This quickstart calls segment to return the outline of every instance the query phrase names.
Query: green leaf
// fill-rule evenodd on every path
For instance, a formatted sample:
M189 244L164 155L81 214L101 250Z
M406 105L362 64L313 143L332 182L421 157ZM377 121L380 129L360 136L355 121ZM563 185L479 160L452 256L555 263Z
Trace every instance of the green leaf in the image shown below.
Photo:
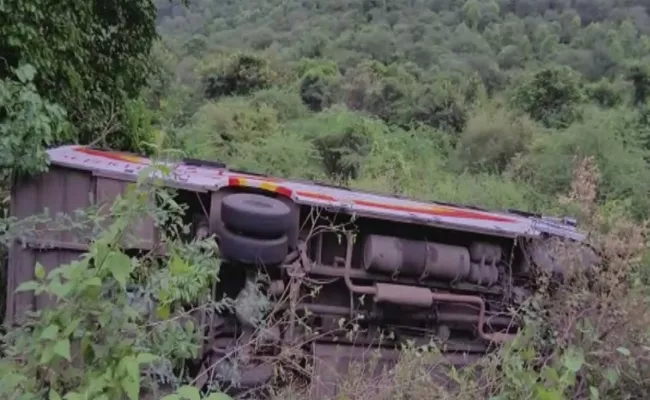
M84 400L83 396L77 393L67 393L64 397L65 400Z
M581 369L585 361L583 353L581 349L574 349L566 353L564 357L564 361L563 363L566 368L572 372L576 373Z
M161 400L182 400L181 396L180 396L177 394L170 394L161 398Z
M41 355L39 362L41 364L49 364L54 356L53 346L50 345L45 347Z
M59 394L53 389L50 389L49 394L49 400L61 400L61 398Z
M16 292L20 292L33 291L37 289L40 285L38 282L34 281L28 281L22 283L17 287Z
M590 399L593 400L598 400L599 398L599 393L597 388L593 386L590 386Z
M93 247L92 252L93 257L96 263L103 263L109 255L110 250L107 244L103 241L97 241Z
M107 370L101 375L90 380L90 382L85 391L85 395L94 395L103 392L113 379L112 378L112 370L108 367Z
M98 277L93 277L89 279L85 281L84 281L83 285L82 285L84 289L88 287L100 287L102 284L102 282L100 278Z
M36 73L36 69L30 64L26 64L16 69L15 74L19 80L20 82L25 83L32 81Z
M178 255L174 254L171 259L169 263L169 269L172 276L178 276L186 273L190 271L190 267L188 263L180 257Z
M630 350L624 347L620 347L616 350L621 354L625 356L630 356Z
M223 393L212 393L206 398L204 399L207 400L233 400L231 397Z
M185 330L190 334L194 332L194 324L192 320L188 319L185 323L184 326Z
M128 375L131 379L135 381L140 379L140 372L139 367L140 369L139 363L136 357L132 356L127 356L122 359L122 362Z
M611 385L615 385L617 382L619 378L619 374L618 373L615 369L611 368L610 368L605 372L605 376Z
M122 386L127 394L131 400L136 400L139 398L140 386L140 375L139 364L136 357L130 356L125 356L120 362L120 367L125 370L126 374L121 380Z
M177 390L177 393L185 399L190 400L201 400L200 392L197 388L193 386L186 385L181 387Z
M545 388L541 386L537 386L536 389L537 398L540 400L564 400L563 396L555 390Z
M159 359L160 357L156 355L148 353L139 353L137 356L137 362L140 364L147 364L155 361Z
M163 305L159 305L156 309L156 315L159 319L164 320L168 319L170 316L170 306L167 304L161 304Z
M58 277L50 282L49 288L50 292L60 298L64 298L70 293L73 288L75 284L74 282L61 283Z
M53 349L54 353L64 358L69 361L71 360L70 345L70 341L67 339L61 339L63 340L59 340L54 346Z
M43 266L38 262L37 262L35 266L34 275L39 281L44 279L46 275L46 272Z
M59 327L56 325L52 324L50 325L44 329L40 336L41 341L42 340L53 340L57 338L57 334L59 333Z
M119 252L114 251L110 253L107 257L104 265L109 271L122 288L125 289L127 280L130 274L132 265L131 260L126 254Z
M122 378L120 382L123 388L130 400L139 400L140 385L139 378L134 381L131 377L127 376Z
M70 335L74 332L75 332L82 320L82 318L79 318L72 320L66 327L63 333L66 337Z

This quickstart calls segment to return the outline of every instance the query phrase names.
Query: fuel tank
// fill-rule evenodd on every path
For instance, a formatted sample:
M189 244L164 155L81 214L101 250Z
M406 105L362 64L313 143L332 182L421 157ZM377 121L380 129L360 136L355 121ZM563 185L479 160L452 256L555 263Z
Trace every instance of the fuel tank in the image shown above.
M421 280L433 279L452 282L457 281L466 281L477 284L491 286L498 280L498 270L494 263L490 264L472 262L469 248L433 242L421 241L381 235L368 235L364 241L362 266L366 271L389 274L395 277L401 276L415 277ZM484 257L494 260L498 257L490 253L491 257Z

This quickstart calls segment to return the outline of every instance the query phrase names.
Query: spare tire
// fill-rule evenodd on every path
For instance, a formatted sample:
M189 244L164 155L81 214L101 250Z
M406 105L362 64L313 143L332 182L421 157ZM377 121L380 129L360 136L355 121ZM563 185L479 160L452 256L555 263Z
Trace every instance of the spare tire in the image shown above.
M263 238L277 238L286 234L290 227L292 222L291 211L290 207L281 201L262 195L247 193L236 193L224 197L221 204L221 218L225 226L236 232L240 232L243 234Z
M221 231L219 235L219 248L222 257L228 261L249 264L276 265L282 263L288 254L288 237L284 235L276 239L261 239L238 235L226 228Z

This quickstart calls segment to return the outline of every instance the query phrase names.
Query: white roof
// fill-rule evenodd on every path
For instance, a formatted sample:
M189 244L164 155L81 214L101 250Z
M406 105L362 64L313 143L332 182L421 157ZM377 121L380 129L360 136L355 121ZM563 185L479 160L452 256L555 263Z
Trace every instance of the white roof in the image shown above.
M395 220L509 237L525 236L530 237L540 236L545 233L581 241L585 238L574 226L559 219L521 215L516 213L488 211L465 206L425 202L331 186L310 182L297 181L230 170L223 166L215 166L185 162L166 163L171 173L165 178L169 184L196 191L214 191L227 186L245 186L261 188L290 197L297 203L344 210L361 216L366 215L382 219ZM71 168L91 171L97 174L117 174L123 177L133 179L153 163L150 159L130 154L108 151L101 151L82 146L64 146L47 150L52 164Z

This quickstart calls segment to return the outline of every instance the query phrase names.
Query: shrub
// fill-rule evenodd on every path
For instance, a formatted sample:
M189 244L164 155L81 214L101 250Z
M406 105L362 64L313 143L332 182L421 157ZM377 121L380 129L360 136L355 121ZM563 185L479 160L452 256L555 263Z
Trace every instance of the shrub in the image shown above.
M360 175L363 162L370 152L374 138L385 133L387 128L382 122L371 119L359 113L343 110L337 106L308 119L298 120L287 126L288 131L300 133L310 141L316 150L324 172L331 179L341 182L356 178Z
M470 117L466 127L459 137L452 160L452 166L457 170L467 170L471 172L477 172L482 171L494 173L500 173L504 171L513 157L525 151L537 132L537 126L526 117L516 116L503 108L489 107L482 109Z
M579 107L583 100L580 78L574 71L567 67L548 67L526 76L523 81L515 87L511 102L513 108L522 110L534 119L548 127L563 128L580 119L581 111Z
M207 158L221 158L224 162L232 159L237 155L238 144L249 142L268 135L278 129L278 122L277 111L263 103L258 107L252 107L248 100L241 98L230 98L217 102L210 102L201 107L193 117L193 123L186 129L181 132L181 139L187 152L193 156Z
M278 121L283 122L294 119L305 117L308 111L302 102L301 96L292 89L276 88L269 88L254 93L251 100L251 105L256 108L260 108L265 105L274 109L277 113Z
M210 99L219 98L223 96L244 95L269 87L278 79L276 73L271 67L270 61L258 55L243 53L236 53L231 55L219 57L210 61L202 67L200 73L203 78L205 96Z
M543 193L554 194L565 192L570 188L576 155L581 156L594 156L602 175L597 201L629 199L636 215L640 217L646 215L649 206L647 194L650 189L647 161L647 151L637 144L636 133L629 130L635 126L634 115L628 112L614 110L589 110L584 122L573 125L565 131L555 131L547 135L540 135L535 138L529 152L516 159L511 169L520 180L531 184Z

